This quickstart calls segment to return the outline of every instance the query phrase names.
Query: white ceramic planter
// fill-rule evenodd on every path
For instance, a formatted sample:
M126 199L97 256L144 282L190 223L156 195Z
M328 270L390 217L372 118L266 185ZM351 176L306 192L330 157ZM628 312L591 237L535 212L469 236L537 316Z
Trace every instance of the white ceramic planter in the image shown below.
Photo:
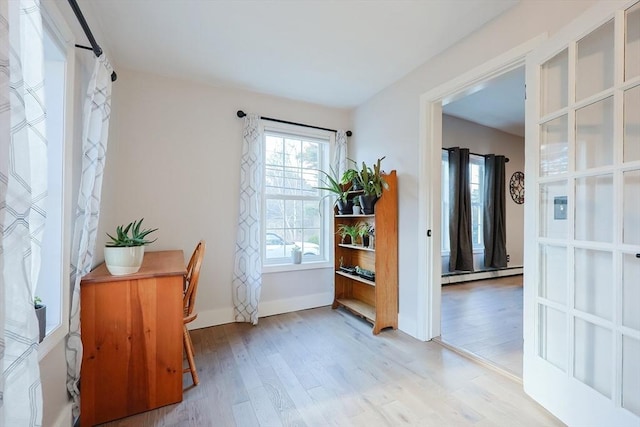
M111 274L116 276L136 273L140 268L144 255L144 250L145 246L137 246L133 247L104 247L104 253L105 263L108 270Z

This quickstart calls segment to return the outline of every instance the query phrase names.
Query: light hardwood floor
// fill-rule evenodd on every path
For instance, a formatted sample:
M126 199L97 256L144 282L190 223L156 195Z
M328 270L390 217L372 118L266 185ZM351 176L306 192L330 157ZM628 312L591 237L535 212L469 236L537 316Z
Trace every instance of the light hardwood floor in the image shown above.
M184 375L184 402L106 424L110 426L290 426L510 426L549 426L562 425L523 393L520 385L433 342L420 342L399 331L386 330L377 336L372 335L370 325L346 312L325 307L259 319L259 325L231 324L192 331L201 383L196 387L190 387L190 375Z
M523 275L446 285L442 287L441 339L445 342L473 353L487 360L521 378L522 374L523 342L523 287Z

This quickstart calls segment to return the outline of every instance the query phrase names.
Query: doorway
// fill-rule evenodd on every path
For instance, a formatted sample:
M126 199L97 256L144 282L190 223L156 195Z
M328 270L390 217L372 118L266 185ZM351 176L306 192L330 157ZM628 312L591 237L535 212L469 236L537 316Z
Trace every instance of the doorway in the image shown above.
M441 342L465 351L521 379L522 375L523 270L524 200L518 178L524 171L525 74L524 65L479 83L471 92L450 102L443 101L442 114L441 248L442 256ZM455 231L462 209L454 209L450 189L454 188L449 178L449 150L452 146L469 150L468 180L469 228L470 250L463 256L471 258L464 268L449 264L456 252L456 239L450 239L450 221ZM489 199L492 177L484 176L490 169L485 160L489 155L504 156L506 163L500 179L500 196ZM505 216L499 215L505 228L497 234L505 239L496 238L490 225L491 221L485 218L486 209L495 205ZM498 240L502 259L498 262L485 259L485 246L492 248Z
M419 228L423 237L418 242L418 258L424 261L418 264L418 276L421 284L418 288L416 337L425 341L441 336L441 285L442 281L441 220L441 190L443 106L477 91L480 84L523 66L528 53L546 39L546 35L541 35L528 41L482 65L422 95L420 101L421 110L420 145L420 165L419 184L424 190L419 200Z

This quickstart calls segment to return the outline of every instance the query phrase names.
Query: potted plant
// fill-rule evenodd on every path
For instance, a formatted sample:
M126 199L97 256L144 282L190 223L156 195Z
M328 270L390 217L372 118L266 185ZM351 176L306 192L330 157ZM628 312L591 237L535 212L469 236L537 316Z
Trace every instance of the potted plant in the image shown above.
M337 206L339 215L352 214L352 205L348 190L341 185L338 179L337 174L333 168L331 168L331 175L322 170L318 170L325 178L320 180L323 186L315 188L328 191L331 193L323 197L328 197L333 194L336 198L334 205Z
M46 305L43 304L41 298L35 295L33 302L36 315L38 321L39 329L39 342L42 342L46 334Z
M353 208L352 206L353 214L355 215L359 215L361 214L361 210L360 201L359 197L354 197L353 200Z
M291 256L293 265L294 264L301 264L302 258L302 250L299 246L295 245L294 246L291 250Z
M362 246L364 247L368 247L369 243L369 235L370 225L366 222L361 221L356 224L357 233L360 238Z
M141 266L144 254L144 247L158 239L151 240L147 240L146 237L158 229L141 229L143 219L129 223L126 227L121 225L116 228L116 237L106 233L112 241L107 243L104 250L105 262L107 268L112 275L120 275L131 274L137 272Z
M369 226L368 231L369 241L368 248L373 249L375 248L375 227L373 226Z
M339 224L337 233L341 236L341 243L346 244L345 238L348 236L350 237L350 243L355 246L358 235L358 229L357 225L345 224Z
M384 179L381 172L381 161L386 157L378 158L376 165L375 163L372 168L366 165L364 161L362 164L362 168L359 172L358 180L363 189L363 194L359 196L360 200L360 203L363 213L367 215L374 213L374 206L377 200L382 194L383 189L388 189L388 185Z
M361 186L360 186L358 178L359 172L357 169L357 163L351 159L346 159L353 164L353 168L347 169L343 174L340 183L348 188L353 191L357 191L361 190Z

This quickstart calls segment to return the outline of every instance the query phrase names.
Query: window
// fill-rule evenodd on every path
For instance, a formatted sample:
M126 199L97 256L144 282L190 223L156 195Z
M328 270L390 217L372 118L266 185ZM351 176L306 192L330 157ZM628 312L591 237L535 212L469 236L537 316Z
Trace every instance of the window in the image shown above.
M450 209L449 194L449 167L448 163L449 159L449 152L446 150L442 150L442 161L441 165L442 175L441 183L442 181L441 197L442 201L441 224L441 250L443 254L449 254L450 250L449 227L449 213Z
M484 180L484 157L482 156L471 154L469 164L469 184L471 196L472 239L474 252L484 251L483 232ZM450 250L449 235L449 177L448 154L448 150L442 150L442 188L441 237L442 235L441 252L447 256Z
M322 192L316 189L319 184L319 170L327 168L330 148L334 135L327 132L318 133L308 132L299 127L265 128L263 133L264 143L265 168L263 222L263 265L280 265L292 263L291 252L294 247L301 248L303 264L323 262L328 260L330 213L322 199Z
M71 141L71 135L67 127L69 123L66 112L70 111L72 88L68 83L74 77L69 69L73 67L72 49L66 50L61 28L54 20L45 6L42 11L44 24L43 40L45 91L47 154L47 185L48 189L46 206L47 214L41 250L41 265L37 283L35 287L35 295L39 297L46 306L46 337L39 347L39 358L43 357L64 338L68 331L68 299L64 297L69 295L69 269L71 200L69 196L69 168L71 151L66 141Z
M472 241L474 250L484 250L483 235L483 222L484 178L484 157L471 154L469 164L469 173L471 200L472 234Z

